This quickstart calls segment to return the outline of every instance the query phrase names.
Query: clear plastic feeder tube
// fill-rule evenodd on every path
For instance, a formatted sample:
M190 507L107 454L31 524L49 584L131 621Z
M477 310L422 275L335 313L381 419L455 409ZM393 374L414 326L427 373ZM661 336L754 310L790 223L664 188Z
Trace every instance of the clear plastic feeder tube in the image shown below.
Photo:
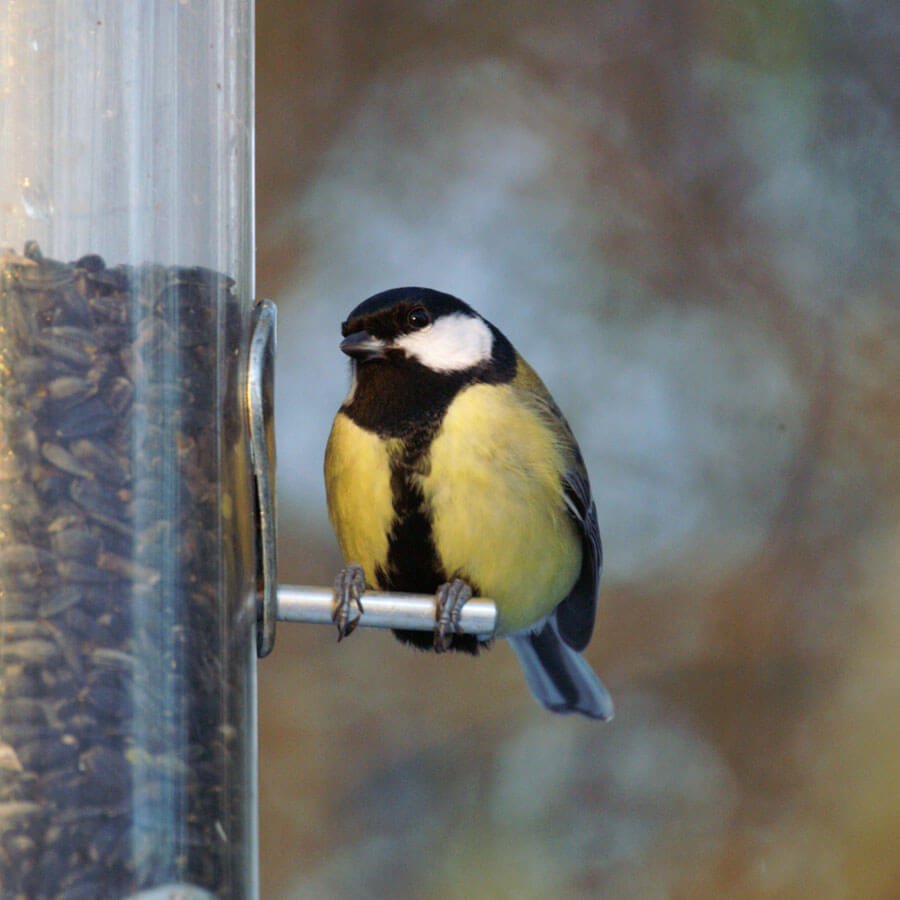
M175 885L186 896L253 897L257 894L255 663L256 642L255 539L240 375L253 292L253 3L236 0L157 2L9 0L0 5L0 897L121 897Z

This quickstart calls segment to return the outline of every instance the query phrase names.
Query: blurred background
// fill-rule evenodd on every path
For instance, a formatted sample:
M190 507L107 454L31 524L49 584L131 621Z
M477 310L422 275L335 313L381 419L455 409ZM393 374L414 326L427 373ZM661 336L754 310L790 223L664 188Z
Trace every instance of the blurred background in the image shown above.
M900 7L886 2L647 0L627 3L258 1L258 292L279 304L278 411L281 581L329 585L341 563L326 514L320 467L330 422L349 384L346 362L338 350L340 321L362 298L389 287L415 283L458 294L499 325L542 375L575 428L590 469L606 554L598 627L587 655L615 696L618 716L608 725L550 715L532 702L511 650L502 643L476 660L416 654L384 633L360 632L338 646L332 629L281 625L274 655L260 663L263 897L900 897L900 298L897 281L900 192L900 82L897 77Z

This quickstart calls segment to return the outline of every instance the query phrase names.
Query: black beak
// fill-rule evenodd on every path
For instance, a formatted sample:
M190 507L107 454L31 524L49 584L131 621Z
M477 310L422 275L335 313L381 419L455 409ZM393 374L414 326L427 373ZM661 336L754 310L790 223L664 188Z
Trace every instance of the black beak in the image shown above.
M359 331L346 336L340 345L340 350L355 360L362 362L374 359L381 359L385 358L386 345L384 341L374 337L365 331Z

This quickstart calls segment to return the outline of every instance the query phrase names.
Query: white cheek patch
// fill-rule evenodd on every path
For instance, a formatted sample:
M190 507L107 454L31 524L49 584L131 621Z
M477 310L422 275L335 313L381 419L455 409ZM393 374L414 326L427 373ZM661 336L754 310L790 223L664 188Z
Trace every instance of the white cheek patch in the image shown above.
M393 344L404 351L408 357L414 358L429 369L439 372L449 372L462 371L490 361L493 345L493 334L483 319L459 313L441 317L426 328L401 336Z

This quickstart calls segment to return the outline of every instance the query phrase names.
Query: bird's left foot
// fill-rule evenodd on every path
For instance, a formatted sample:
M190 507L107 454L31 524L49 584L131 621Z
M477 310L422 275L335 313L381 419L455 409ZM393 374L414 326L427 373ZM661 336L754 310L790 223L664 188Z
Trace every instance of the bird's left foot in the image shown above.
M358 564L350 564L341 570L335 581L334 588L334 601L332 611L332 620L336 625L338 633L338 641L348 636L354 631L358 624L363 611L361 599L366 587L364 571Z
M450 649L454 636L460 633L459 622L461 612L464 605L473 595L472 589L464 580L456 578L452 582L441 585L436 591L436 614L433 646L435 651L439 653L445 652Z

